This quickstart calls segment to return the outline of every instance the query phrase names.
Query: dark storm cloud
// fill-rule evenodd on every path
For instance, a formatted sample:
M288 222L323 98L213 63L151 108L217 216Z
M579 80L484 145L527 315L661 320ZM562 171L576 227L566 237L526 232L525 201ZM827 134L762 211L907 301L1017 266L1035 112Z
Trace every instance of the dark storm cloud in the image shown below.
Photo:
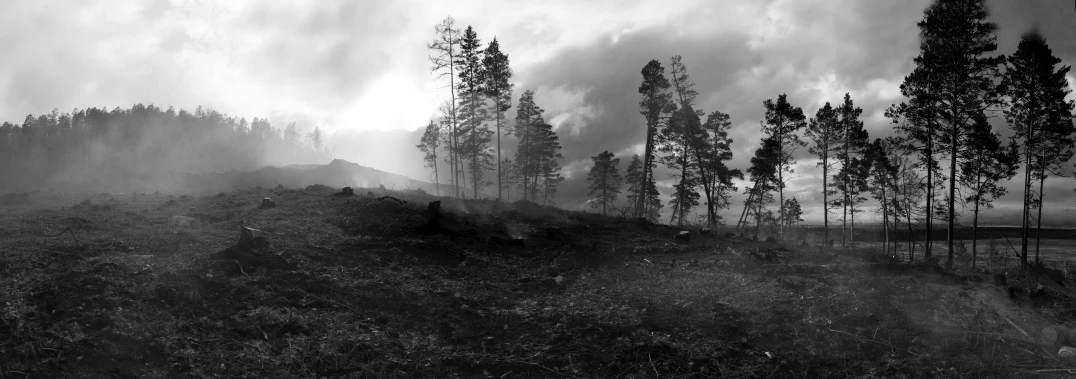
M839 103L844 92L850 92L858 105L864 108L864 118L876 123L867 127L873 131L888 129L887 120L869 120L870 116L895 101L896 87L906 71L910 70L911 54L917 45L915 23L923 9L905 3L857 2L852 4L770 3L752 8L757 23L748 23L745 28L723 29L685 35L678 31L678 26L717 23L712 13L697 9L685 12L667 23L621 35L615 39L608 35L596 37L591 44L561 51L535 69L518 74L522 84L539 83L544 87L567 87L586 91L583 104L601 110L598 116L589 119L576 136L562 137L567 165L584 171L589 165L570 162L585 162L594 153L604 150L623 152L640 144L644 137L644 121L638 110L640 70L651 59L659 59L666 67L672 55L681 55L699 93L699 108L708 112L718 110L730 114L734 125L731 136L736 142L733 166L744 168L760 137L759 124L764 112L762 102L784 93L809 116L825 101ZM574 175L564 185L563 202L569 204L585 201L584 192L568 191L586 175ZM793 182L791 190L796 191L797 185L812 186L813 164L808 164ZM807 158L806 148L797 154ZM806 206L816 204L809 197Z
M297 120L306 131L318 124L327 130L339 157L418 178L428 176L414 147L425 123L448 94L429 72L425 43L433 38L433 25L452 14L460 27L474 26L484 44L497 37L513 64L516 100L524 90L531 89L561 138L567 181L560 187L558 203L572 207L587 200L585 176L592 156L605 149L620 155L623 168L643 142L644 120L638 112L640 69L652 58L667 66L671 55L681 55L699 93L697 109L731 114L735 157L732 166L744 169L759 141L764 101L783 93L810 118L824 102L840 103L845 92L851 93L873 138L892 134L890 122L881 115L885 108L902 100L898 88L918 52L917 24L930 0L898 1L629 1L467 2L376 2L336 0L312 2L227 1L217 2L160 0L137 3L90 1L11 3L0 16L0 49L7 57L0 65L0 112L5 120L20 121L27 114L96 106L127 106L139 102L192 109L201 104L232 115L269 117L278 128ZM1012 53L1021 34L1036 26L1067 65L1076 60L1076 15L1071 2L1046 0L1013 1L990 0L991 18L999 24L999 53ZM819 171L804 147L787 191L804 205L808 220L820 219ZM1074 180L1064 178L1047 182L1047 200L1056 208L1071 203ZM999 212L1019 202L1018 187L998 202ZM513 155L514 139L505 138L505 154ZM671 184L666 173L658 174L666 193ZM368 129L396 129L387 134Z
M584 118L586 125L571 125L579 134L568 137L561 131L568 171L577 170L562 187L562 204L585 202L585 170L589 169L589 156L605 149L623 154L625 164L644 138L644 121L638 110L640 71L649 59L658 59L667 67L671 55L681 54L699 93L699 109L729 113L735 126L730 135L736 140L733 167L746 168L760 137L759 122L763 117L762 101L787 92L791 104L802 107L808 118L826 101L838 105L847 91L863 112L863 121L872 138L893 135L892 123L882 115L886 107L903 100L899 93L899 85L914 66L912 60L918 53L918 29L916 25L929 1L908 2L770 2L751 7L752 21L738 28L715 27L700 34L683 33L683 25L719 24L724 20L705 9L692 9L662 24L616 36L599 35L589 44L560 51L531 70L517 75L525 86L534 83L547 88L564 87L586 92L580 105L600 110L594 117ZM999 24L999 53L1012 53L1021 34L1037 26L1066 64L1071 64L1076 46L1073 25L1076 21L1071 4L1043 1L1023 3L990 1L991 19ZM821 220L820 171L805 147L797 152L796 173L791 176L786 197L794 196L804 205L807 220ZM1067 178L1047 181L1046 192L1047 204L1071 203L1073 182ZM997 202L1000 210L1013 206L1013 193ZM726 217L739 210L734 206Z

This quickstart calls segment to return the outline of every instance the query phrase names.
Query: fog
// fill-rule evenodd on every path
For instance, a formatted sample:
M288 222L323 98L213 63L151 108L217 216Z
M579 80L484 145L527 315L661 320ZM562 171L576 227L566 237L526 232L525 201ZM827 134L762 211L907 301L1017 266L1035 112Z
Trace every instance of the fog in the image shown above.
M193 174L255 170L264 166L303 163L327 163L330 155L319 128L304 133L294 122L284 126L275 126L265 119L236 117L200 108L192 111L138 104L126 109L116 108L109 110L96 108L29 116L20 124L5 122L0 127L0 176L8 179L0 182L0 191L54 190L70 192L169 192L179 190L196 190L183 180L185 174Z

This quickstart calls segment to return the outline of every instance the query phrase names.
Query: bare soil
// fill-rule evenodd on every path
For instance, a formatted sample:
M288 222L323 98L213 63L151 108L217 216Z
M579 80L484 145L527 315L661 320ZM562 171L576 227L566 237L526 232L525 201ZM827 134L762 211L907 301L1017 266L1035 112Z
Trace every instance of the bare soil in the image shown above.
M442 200L440 230L425 229L427 202L439 199L423 193L356 188L354 196L333 196L339 189L305 191L280 188L191 197L154 194L35 194L0 208L0 378L55 377L334 378L342 377L435 378L623 378L1018 377L1063 377L1076 374L1076 363L1056 356L1059 346L1041 341L1040 330L1076 320L1075 284L1042 276L1021 276L1008 267L953 272L893 262L868 249L842 250L694 234L689 242L674 240L680 229L520 203ZM252 228L257 236L240 244L241 228ZM276 207L258 209L264 197L272 198ZM1004 284L993 278L1005 272Z

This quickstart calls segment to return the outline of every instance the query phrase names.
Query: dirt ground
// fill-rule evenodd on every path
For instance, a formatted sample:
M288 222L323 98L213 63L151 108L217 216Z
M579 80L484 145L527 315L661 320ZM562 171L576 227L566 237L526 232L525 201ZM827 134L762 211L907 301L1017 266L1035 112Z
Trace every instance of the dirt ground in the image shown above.
M1061 340L1043 342L1042 330L1076 321L1076 287L1069 277L1025 276L1005 267L947 273L928 265L911 266L891 261L868 249L836 250L790 243L758 243L740 238L694 232L690 241L674 240L680 229L519 203L443 200L438 227L426 227L430 194L357 188L354 196L336 196L336 189L278 189L190 197L155 194L81 194L35 193L24 201L0 207L0 378L107 377L284 378L626 378L1063 377L1076 375L1076 361L1058 357ZM277 206L261 208L264 197L271 197Z

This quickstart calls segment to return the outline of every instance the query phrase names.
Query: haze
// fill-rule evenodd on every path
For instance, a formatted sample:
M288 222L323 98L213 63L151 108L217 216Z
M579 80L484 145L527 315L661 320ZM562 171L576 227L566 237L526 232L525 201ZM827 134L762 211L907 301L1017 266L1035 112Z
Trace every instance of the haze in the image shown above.
M245 119L266 116L277 129L295 121L304 134L317 126L324 130L335 157L425 181L430 175L414 145L448 93L429 71L427 43L434 38L433 26L449 14L462 26L472 25L484 43L495 37L511 60L516 95L531 89L563 144L562 183L555 202L564 207L577 207L585 202L590 157L608 149L626 162L642 149L646 122L638 111L640 70L651 58L667 62L671 55L681 55L697 84L699 108L731 114L734 158L730 166L745 169L761 135L762 101L784 93L810 116L825 102L837 103L847 91L864 110L863 119L872 137L892 135L883 109L902 100L898 88L918 51L917 27L928 1L818 1L506 2L355 2L165 1L129 2L95 1L13 2L0 15L0 49L6 57L0 64L0 119L18 124L25 116L90 107L128 108L137 103L193 110L200 106ZM990 1L991 20L998 24L998 53L1012 53L1021 34L1036 26L1066 66L1076 61L1076 15L1069 1ZM820 222L819 171L805 150L786 192L800 200L808 222ZM1073 178L1051 178L1047 182L1044 224L1066 225L1073 206ZM1012 191L983 216L994 224L1018 224L1021 192ZM663 171L658 171L659 188L666 196L674 181ZM744 196L736 195L725 219L739 213ZM507 143L504 154L511 156L515 144Z

